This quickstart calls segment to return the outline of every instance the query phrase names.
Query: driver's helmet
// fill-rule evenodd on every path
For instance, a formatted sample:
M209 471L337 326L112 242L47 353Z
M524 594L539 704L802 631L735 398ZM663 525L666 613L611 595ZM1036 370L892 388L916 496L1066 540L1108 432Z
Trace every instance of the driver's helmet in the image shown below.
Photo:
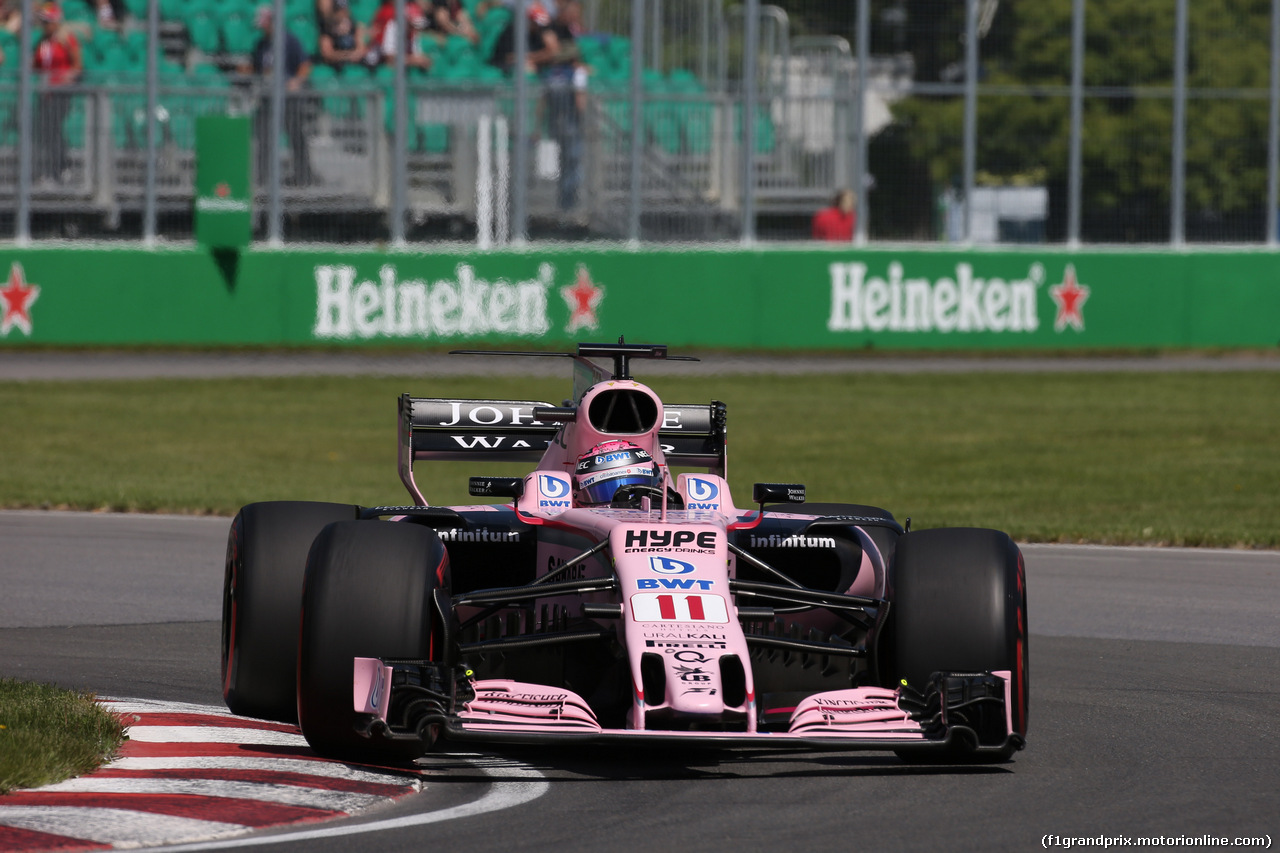
M574 476L575 497L580 505L592 506L610 503L619 487L634 485L658 486L661 481L659 469L649 452L627 441L611 440L596 445L578 459Z

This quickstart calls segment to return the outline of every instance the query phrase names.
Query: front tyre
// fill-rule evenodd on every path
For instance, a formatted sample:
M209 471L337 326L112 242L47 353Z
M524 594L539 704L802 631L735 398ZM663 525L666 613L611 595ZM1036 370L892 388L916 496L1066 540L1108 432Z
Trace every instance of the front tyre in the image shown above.
M1005 670L1011 672L1012 732L1026 736L1029 706L1029 667L1025 573L1021 552L1007 535L996 530L957 528L915 531L898 538L893 583L892 620L896 674L914 688L923 689L934 672L991 672ZM1008 760L1015 748L1009 745L994 760Z
M354 657L433 660L442 653L434 623L432 597L437 588L449 590L448 552L434 531L422 525L382 521L350 521L328 525L316 539L309 558L302 599L297 688L297 705L300 727L310 746L322 755L340 758L378 757L411 760L424 752L426 744L374 741L357 734L353 702Z
M358 509L355 505L293 501L273 501L245 505L234 518L229 533L224 584L221 641L221 672L224 701L234 714L286 722L296 722L296 679L299 613L306 562L313 539L330 522L355 519Z

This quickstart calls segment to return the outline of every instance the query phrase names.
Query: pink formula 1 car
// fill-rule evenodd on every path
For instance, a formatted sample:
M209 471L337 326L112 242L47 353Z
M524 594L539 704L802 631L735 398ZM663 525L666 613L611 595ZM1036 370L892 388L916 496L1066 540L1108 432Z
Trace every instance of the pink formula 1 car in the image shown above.
M574 395L561 406L532 401L399 398L399 469L414 505L369 508L309 502L261 502L243 508L231 524L224 595L221 669L226 703L234 713L299 723L309 743L323 755L370 760L421 755L441 741L646 743L892 750L908 761L1005 760L1025 744L1029 698L1025 583L1021 552L1005 533L983 529L904 530L889 512L864 505L806 504L803 485L756 483L749 509L736 505L726 479L726 410L724 404L668 404L630 375L633 361L668 358L665 346L581 344L576 353L488 353L567 357L575 367ZM431 459L534 463L523 477L472 477L471 495L509 502L450 507L430 505L415 480L413 463Z

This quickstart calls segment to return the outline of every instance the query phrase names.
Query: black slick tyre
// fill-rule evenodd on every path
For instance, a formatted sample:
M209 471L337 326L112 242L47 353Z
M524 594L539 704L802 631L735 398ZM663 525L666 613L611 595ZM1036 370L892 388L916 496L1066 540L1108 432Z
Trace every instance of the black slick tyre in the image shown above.
M449 589L448 552L434 531L422 525L383 521L354 521L331 524L316 539L309 559L302 598L297 701L300 728L308 743L321 755L351 759L411 759L424 752L426 744L372 740L357 733L353 699L353 659L359 657L431 660L439 654L440 637L433 618L433 593L438 588Z
M922 690L935 671L975 672L1008 670L1011 674L1012 721L1014 733L1026 736L1029 707L1029 666L1025 572L1021 552L1007 535L995 530L960 528L917 531L899 537L894 569L891 618L895 673L910 685ZM1003 753L976 760L1007 760L1014 750L1010 745ZM946 756L950 759L962 757L959 753ZM904 751L903 758L914 757Z
M296 722L296 673L299 613L306 562L313 539L330 522L354 519L359 509L353 505L314 502L280 501L249 504L242 508L233 521L229 532L224 583L221 641L221 674L224 702L234 714L286 722Z

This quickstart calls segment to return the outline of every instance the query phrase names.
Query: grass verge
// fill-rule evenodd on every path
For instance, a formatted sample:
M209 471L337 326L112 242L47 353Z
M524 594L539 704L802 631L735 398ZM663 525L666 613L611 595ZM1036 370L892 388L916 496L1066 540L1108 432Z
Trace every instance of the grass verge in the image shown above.
M0 682L0 796L13 789L43 786L93 770L112 757L124 740L124 729L119 719L98 705L92 695L64 690L49 685L25 683L4 677Z
M747 502L754 481L804 482L811 500L875 504L922 527L966 525L1002 528L1020 540L1280 548L1280 489L1280 373L1030 374L659 377L649 384L671 402L725 401L729 408L730 484L740 504ZM420 396L562 400L568 382L530 379L301 377L297 378L0 383L0 435L4 435L0 506L232 514L243 503L271 499L331 500L369 505L402 503L406 497L396 474L396 396L405 390ZM439 463L417 466L418 483L433 503L467 503L467 476L524 473L518 465Z

